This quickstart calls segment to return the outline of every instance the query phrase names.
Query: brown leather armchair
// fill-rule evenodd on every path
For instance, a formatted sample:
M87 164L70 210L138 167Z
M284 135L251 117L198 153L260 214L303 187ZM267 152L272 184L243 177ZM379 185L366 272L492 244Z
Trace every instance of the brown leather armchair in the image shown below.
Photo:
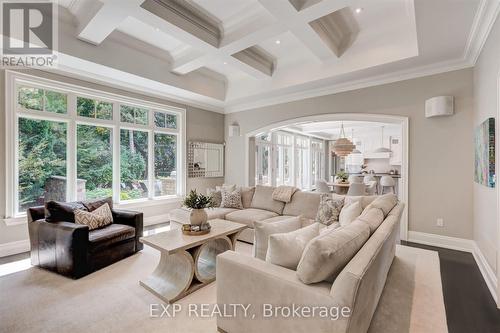
M31 248L31 261L33 265L76 279L116 262L143 249L143 244L138 241L143 234L143 214L139 212L112 209L113 223L103 228L90 231L88 226L77 224L71 221L55 222L46 222L45 217L45 210L43 206L28 208L28 225Z

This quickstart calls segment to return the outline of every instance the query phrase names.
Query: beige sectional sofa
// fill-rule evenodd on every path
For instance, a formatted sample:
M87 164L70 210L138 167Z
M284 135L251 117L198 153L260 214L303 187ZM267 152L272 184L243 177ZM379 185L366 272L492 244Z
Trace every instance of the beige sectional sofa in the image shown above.
M307 332L362 333L367 332L385 284L387 275L395 254L395 248L399 235L399 224L404 205L399 202L384 218L381 224L369 231L371 235L362 246L346 264L332 282L323 281L306 285L300 280L299 267L297 271L276 265L266 261L231 251L227 251L217 257L217 284L224 288L217 288L217 305L222 306L236 304L250 305L251 316L245 316L243 311L238 312L236 316L218 317L217 324L220 332L236 333L289 332ZM352 228L347 234L352 233L360 223L372 221L356 221L342 228ZM374 198L362 197L362 204L366 207ZM322 316L319 309L328 309L328 316ZM341 250L331 258L336 261L338 255L343 255ZM315 316L310 314L316 308ZM338 314L345 310L344 316ZM337 233L337 229L328 232ZM353 199L346 196L346 201ZM292 312L298 307L298 312Z
M301 215L306 218L313 220L316 216L321 197L318 193L310 192L296 191L291 198L290 202L286 203L274 200L272 196L275 187L257 185L256 187L241 187L243 209L223 208L206 209L209 219L223 219L248 225L249 228L245 230L240 234L239 239L249 243L253 243L254 237L254 222L259 221L269 222L270 223L285 219L291 216L297 216ZM183 224L189 223L190 209L182 208L171 211L170 216L170 223L173 228L178 228Z

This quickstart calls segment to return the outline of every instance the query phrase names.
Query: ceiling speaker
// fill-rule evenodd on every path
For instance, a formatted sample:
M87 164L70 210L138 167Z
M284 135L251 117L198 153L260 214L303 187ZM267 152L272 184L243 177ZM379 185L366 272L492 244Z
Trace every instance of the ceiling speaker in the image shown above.
M426 100L425 105L425 116L428 118L432 117L445 116L450 116L454 114L454 96L438 96L433 98Z

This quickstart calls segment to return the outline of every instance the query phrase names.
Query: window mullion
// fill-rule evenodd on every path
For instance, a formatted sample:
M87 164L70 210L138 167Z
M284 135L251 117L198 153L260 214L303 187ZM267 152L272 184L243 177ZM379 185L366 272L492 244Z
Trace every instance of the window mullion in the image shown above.
M67 94L67 112L71 120L67 124L67 155L66 160L67 174L67 193L66 197L67 201L75 201L79 199L78 197L77 174L77 144L76 115L76 94Z
M148 176L148 197L149 199L153 199L155 194L155 190L154 186L155 182L154 171L154 163L155 159L154 152L154 131L148 131L148 168L147 172Z
M113 121L114 125L112 130L113 140L112 144L113 154L113 158L112 177L113 179L112 184L113 202L118 203L120 202L121 180L121 167L120 163L121 159L120 140L120 118L119 114L120 112L119 107L119 103L115 102L113 104Z

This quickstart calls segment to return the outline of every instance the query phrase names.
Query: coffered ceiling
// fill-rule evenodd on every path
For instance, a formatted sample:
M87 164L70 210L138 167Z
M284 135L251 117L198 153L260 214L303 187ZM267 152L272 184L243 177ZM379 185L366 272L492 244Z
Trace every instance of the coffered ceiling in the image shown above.
M172 98L182 102L222 112L234 112L260 106L320 95L472 66L497 15L500 0L182 0L58 0L61 6L59 71L74 73L92 80L140 90L149 94Z

